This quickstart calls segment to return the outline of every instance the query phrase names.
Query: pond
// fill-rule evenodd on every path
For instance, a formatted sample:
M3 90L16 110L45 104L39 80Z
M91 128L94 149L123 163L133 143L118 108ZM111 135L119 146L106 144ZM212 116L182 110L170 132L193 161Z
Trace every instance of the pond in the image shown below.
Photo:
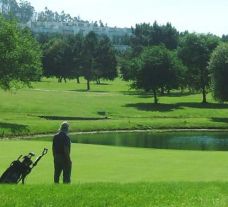
M101 145L124 146L131 147L149 148L166 149L196 150L220 151L224 151L228 150L228 132L161 132L157 133L147 132L113 132L111 133L84 134L74 135L70 136L73 144L74 143L92 144Z

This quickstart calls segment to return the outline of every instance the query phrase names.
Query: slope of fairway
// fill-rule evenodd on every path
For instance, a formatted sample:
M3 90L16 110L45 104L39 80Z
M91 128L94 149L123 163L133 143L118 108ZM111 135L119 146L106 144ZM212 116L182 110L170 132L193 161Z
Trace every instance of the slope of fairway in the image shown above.
M100 85L93 84L90 92L85 91L86 85L84 81L80 84L76 84L74 80L66 83L59 83L54 79L44 79L42 82L33 84L33 88L29 89L27 88L19 90L15 92L8 92L0 91L0 136L33 134L55 132L62 120L67 120L71 122L71 131L117 130L115 129L151 129L184 128L215 128L228 129L228 105L215 103L209 94L208 96L209 104L201 105L201 94L190 95L173 92L172 95L159 97L160 104L156 106L152 104L153 99L151 95L142 92L128 91L129 87L128 83L118 80Z
M206 152L198 151L166 150L144 149L136 148L114 147L92 145L72 144L72 158L73 164L72 179L72 183L110 182L124 183L135 182L170 182L191 181L195 182L202 181L228 181L228 165L227 158L228 156L226 152ZM0 173L2 173L14 159L16 159L18 155L33 151L38 155L46 145L50 150L46 157L43 158L38 165L28 177L27 182L29 184L51 184L53 181L53 161L51 149L51 142L29 141L0 141Z
M172 150L162 150L92 145L72 144L72 158L73 162L72 181L72 185L54 185L52 180L53 174L53 160L51 150L40 162L28 177L25 186L20 185L2 185L0 189L0 206L9 207L13 206L18 207L25 207L29 206L34 207L60 207L65 206L94 207L107 206L118 207L127 206L136 207L140 206L163 207L175 207L179 206L188 207L226 207L228 204L228 173L227 152L221 152L192 151ZM11 161L15 159L18 155L33 151L38 155L45 146L51 149L51 142L45 141L21 141L23 140L11 141L0 141L0 174L6 169Z

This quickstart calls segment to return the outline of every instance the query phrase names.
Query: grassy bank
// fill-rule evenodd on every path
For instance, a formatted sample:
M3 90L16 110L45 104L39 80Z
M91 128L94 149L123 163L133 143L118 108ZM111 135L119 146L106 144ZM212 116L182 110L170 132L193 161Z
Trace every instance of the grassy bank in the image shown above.
M44 157L28 177L25 186L20 185L2 185L0 189L0 206L9 207L13 206L17 207L34 206L38 207L63 206L97 207L104 206L116 207L127 206L175 207L179 206L188 207L224 207L228 205L228 175L227 152L221 152L192 151L174 150L162 150L118 147L76 144L72 144L72 159L73 163L72 180L72 185L53 185L53 160L51 151ZM0 142L0 172L1 174L18 155L33 151L38 155L44 146L51 148L51 142L45 141L35 141L9 140Z
M27 206L36 207L41 206L45 207L56 206L54 207L63 206L73 206L84 207L88 206L99 207L103 207L107 206L112 207L124 207L128 206L135 207L179 207L224 207L228 205L228 183L145 183L123 184L110 184L99 183L97 184L83 184L67 186L41 185L23 186L4 186L0 188L0 206L9 207L13 206L18 207L23 207Z
M22 89L16 92L8 92L0 91L0 136L19 135L45 133L52 133L56 131L61 121L66 120L70 121L72 131L116 130L117 129L156 129L179 128L218 128L223 129L228 127L228 105L215 103L209 93L208 98L209 104L201 105L201 94L192 95L186 94L174 93L168 96L163 96L159 98L160 104L156 106L152 104L152 96L134 91L129 91L129 87L126 82L118 80L100 85L93 84L90 92L85 91L86 86L84 81L80 84L76 84L74 80L66 83L57 83L57 81L52 79L46 79L41 82L33 84L33 88L29 89ZM108 119L104 118L108 115Z

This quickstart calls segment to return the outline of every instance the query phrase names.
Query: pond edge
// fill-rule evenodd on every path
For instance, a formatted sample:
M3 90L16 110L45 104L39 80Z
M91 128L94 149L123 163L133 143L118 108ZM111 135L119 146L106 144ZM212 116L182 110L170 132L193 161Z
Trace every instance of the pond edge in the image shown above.
M213 129L209 128L211 129L157 129L139 130L109 130L99 131L75 132L71 132L70 131L69 136L72 135L91 134L98 134L117 133L135 133L135 132L139 133L150 132L156 133L175 132L228 132L228 129ZM25 139L29 139L47 137L52 137L56 132L52 132L54 133L40 134L36 134L21 136L23 135L18 136L14 136L4 137L0 139L1 140L6 140Z

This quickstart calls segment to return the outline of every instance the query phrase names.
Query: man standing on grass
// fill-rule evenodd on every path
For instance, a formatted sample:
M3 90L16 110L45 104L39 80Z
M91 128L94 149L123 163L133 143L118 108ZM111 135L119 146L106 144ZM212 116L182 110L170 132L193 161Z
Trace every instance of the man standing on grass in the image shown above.
M71 141L68 135L69 129L69 125L67 122L63 122L60 127L59 132L59 133L54 136L53 139L53 143L52 148L54 160L54 181L55 183L59 183L59 178L62 172L63 172L63 183L70 183L71 181L70 176L71 178L71 170L72 164L70 156L71 142Z

